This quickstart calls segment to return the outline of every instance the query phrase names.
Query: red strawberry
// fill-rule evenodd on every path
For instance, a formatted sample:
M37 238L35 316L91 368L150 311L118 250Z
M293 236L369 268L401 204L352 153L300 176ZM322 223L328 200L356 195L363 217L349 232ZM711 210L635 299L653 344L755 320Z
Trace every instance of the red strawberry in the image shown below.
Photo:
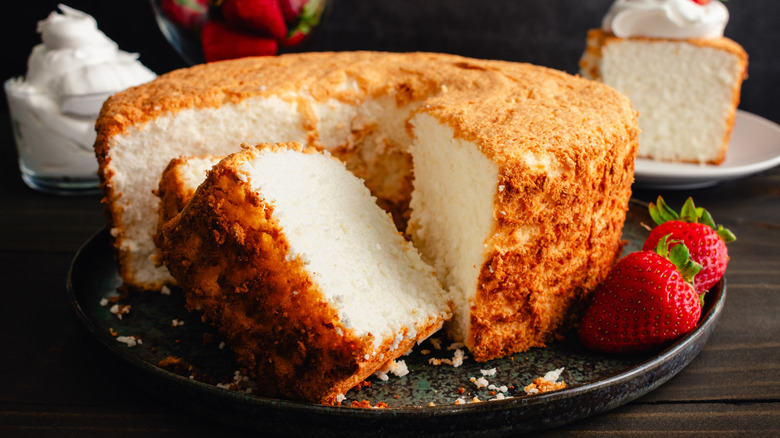
M300 31L296 31L295 33L289 36L280 42L281 47L290 48L297 46L301 44L307 40L308 35Z
M580 324L579 338L587 348L608 353L638 353L661 346L680 337L694 328L701 316L701 307L698 295L690 282L700 266L691 261L683 243L669 248L665 237L655 251L634 252L619 260L602 284L597 288Z
M309 0L278 0L285 19L288 23L296 21L301 14L305 5L311 1Z
M696 3L703 6L709 3L711 1L709 0L692 0Z
M265 34L279 40L284 39L287 33L287 26L278 0L224 0L221 9L222 15L227 23L233 26L252 32L260 34Z
M174 23L187 29L195 31L198 30L206 19L208 10L208 0L160 0L160 9L165 16Z
M650 215L658 225L650 234L644 243L643 250L654 248L663 236L670 234L672 239L685 243L694 261L702 265L703 269L696 277L695 286L698 293L702 296L719 281L726 271L729 258L726 243L735 240L733 233L719 225L717 227L708 212L701 208L696 208L691 197L686 200L679 215L666 204L660 196L656 205L650 203Z
M279 0L288 22L289 31L286 38L280 41L281 45L287 48L291 48L302 44L309 41L322 16L324 5L324 0Z
M201 42L206 62L252 56L276 55L278 46L275 39L242 32L231 28L221 21L209 20L203 26L201 33Z

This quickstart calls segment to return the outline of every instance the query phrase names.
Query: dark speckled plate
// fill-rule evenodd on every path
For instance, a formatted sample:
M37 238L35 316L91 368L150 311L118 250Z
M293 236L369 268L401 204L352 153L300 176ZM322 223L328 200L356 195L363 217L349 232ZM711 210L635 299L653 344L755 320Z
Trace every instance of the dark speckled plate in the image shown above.
M142 293L121 297L117 290L121 283L112 255L109 233L105 228L92 237L75 256L68 277L68 289L73 306L90 333L118 359L119 365L128 369L126 374L142 387L163 399L235 426L287 435L362 436L368 433L386 436L494 436L554 427L612 409L639 397L663 384L688 364L699 352L710 336L722 309L726 295L725 278L709 293L699 327L663 351L631 356L612 356L596 354L583 349L573 333L547 347L484 363L477 363L468 357L460 367L429 364L431 358L452 359L454 353L443 338L440 351L428 340L403 359L410 373L402 377L392 375L385 381L372 376L369 387L349 391L342 407L323 406L251 395L251 383L236 377L238 369L227 348L220 348L222 342L199 317L185 311L181 292L174 289L170 295ZM643 225L650 223L644 206L632 201L623 237L630 242L625 252L637 250L648 232ZM526 396L523 388L536 378L558 368L565 368L560 377L567 383L564 390ZM367 401L373 406L382 401L389 406L384 409L364 409L348 407L352 401ZM483 377L498 389L478 388L471 379ZM114 304L131 308L121 319L111 311ZM129 338L141 340L134 347L117 340ZM178 365L165 365L164 359L180 358ZM506 397L502 400L494 400L500 392Z

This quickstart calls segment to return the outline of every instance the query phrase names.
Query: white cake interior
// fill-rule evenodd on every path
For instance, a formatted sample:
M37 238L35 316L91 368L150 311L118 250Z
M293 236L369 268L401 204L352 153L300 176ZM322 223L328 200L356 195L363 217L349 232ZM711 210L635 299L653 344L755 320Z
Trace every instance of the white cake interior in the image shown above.
M307 133L304 129L298 102L303 100L269 97L248 99L240 104L226 104L218 108L185 109L172 116L162 116L128 132L112 137L110 170L114 172L112 184L126 201L119 200L117 205L125 207L120 219L124 234L121 245L127 258L125 262L138 281L150 289L157 289L173 281L166 268L154 264L155 248L151 237L156 229L156 213L159 200L152 192L159 183L159 176L172 159L179 156L228 155L238 150L241 143L273 143L293 141L308 144ZM321 103L311 102L312 110L317 114L320 142L327 150L348 144L355 148L362 142L391 142L407 146L410 140L403 123L409 112L408 106L399 108L391 98L385 97L364 102L360 105L346 104L335 101ZM379 195L397 193L408 168L404 157L398 153L383 155L383 148L369 147L370 155L362 154L355 163L349 163L350 169L367 180L367 184Z
M273 151L266 149L255 158L242 165L240 169L248 175L251 186L265 201L273 206L273 213L290 245L289 258L301 258L307 271L331 306L337 310L343 324L361 336L373 335L375 349L383 340L395 338L404 328L408 329L407 337L412 338L429 325L431 316L444 317L448 312L444 293L430 266L424 263L416 249L405 241L386 212L379 208L363 182L348 171L343 164L331 157L319 154L306 154L290 150Z
M177 166L181 180L182 186L194 191L204 180L208 171L220 160L216 157L188 157L186 161L186 165Z
M741 77L741 69L738 57L726 51L693 45L685 42L666 41L627 40L608 44L603 47L599 68L602 81L627 95L635 109L639 111L638 121L641 131L639 139L640 156L649 156L660 160L705 162L717 159L730 128L726 121L730 119L734 104L735 80Z
M126 250L128 268L135 272L139 281L157 289L172 280L166 268L155 266L153 259L157 251L151 238L156 229L155 217L159 200L152 192L159 185L159 177L170 161L177 156L226 155L237 151L242 142L258 143L262 142L305 141L306 137L295 104L276 98L246 100L240 105L226 104L219 108L188 109L178 112L173 116L163 116L152 120L138 128L131 128L128 133L115 136L112 140L110 169L114 172L112 184L127 202L119 200L118 205L125 207L121 218L124 235L121 241L122 249Z
M468 339L470 304L476 294L478 276L485 258L484 251L485 242L491 233L494 222L494 204L497 187L498 170L495 164L485 157L473 143L454 137L452 129L427 114L419 114L413 120L415 140L411 148L413 158L415 179L411 202L412 212L410 222L415 244L435 268L438 275L447 289L455 306L454 316L448 331L458 342Z

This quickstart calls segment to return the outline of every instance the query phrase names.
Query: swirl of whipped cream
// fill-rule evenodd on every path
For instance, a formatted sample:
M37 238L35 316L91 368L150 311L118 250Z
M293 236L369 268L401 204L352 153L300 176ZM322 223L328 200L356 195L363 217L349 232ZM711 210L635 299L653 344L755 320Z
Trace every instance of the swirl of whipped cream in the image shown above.
M46 90L56 95L71 95L93 93L111 93L152 80L156 75L137 61L138 55L121 51L116 43L99 30L96 21L92 16L64 5L58 5L62 13L53 12L44 20L38 22L37 31L41 33L42 43L34 47L28 61L28 68L25 80L26 85L41 90Z
M729 18L728 10L719 0L713 0L703 6L692 0L615 0L602 22L602 29L622 38L639 37L674 39L700 38L705 39L721 37Z

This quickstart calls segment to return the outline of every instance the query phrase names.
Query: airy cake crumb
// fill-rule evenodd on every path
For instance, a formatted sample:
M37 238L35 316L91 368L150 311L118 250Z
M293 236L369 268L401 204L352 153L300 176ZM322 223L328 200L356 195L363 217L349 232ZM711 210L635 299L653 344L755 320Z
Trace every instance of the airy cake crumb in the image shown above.
M124 305L114 304L109 310L109 312L117 316L117 318L121 320L123 315L129 314L131 310L131 306L129 305Z
M117 336L115 339L119 342L126 344L129 347L134 347L143 343L140 337L134 336Z
M466 359L465 353L461 349L457 349L454 353L453 359L441 358L430 358L428 361L429 364L437 366L443 364L450 365L457 368L463 364L464 359Z
M489 382L483 377L478 378L472 377L469 380L473 383L474 383L478 390L479 389L484 388L488 386Z
M559 378L564 368L561 368L545 373L545 376L536 378L532 383L524 387L525 394L535 394L558 390L566 387L565 381L556 382Z

